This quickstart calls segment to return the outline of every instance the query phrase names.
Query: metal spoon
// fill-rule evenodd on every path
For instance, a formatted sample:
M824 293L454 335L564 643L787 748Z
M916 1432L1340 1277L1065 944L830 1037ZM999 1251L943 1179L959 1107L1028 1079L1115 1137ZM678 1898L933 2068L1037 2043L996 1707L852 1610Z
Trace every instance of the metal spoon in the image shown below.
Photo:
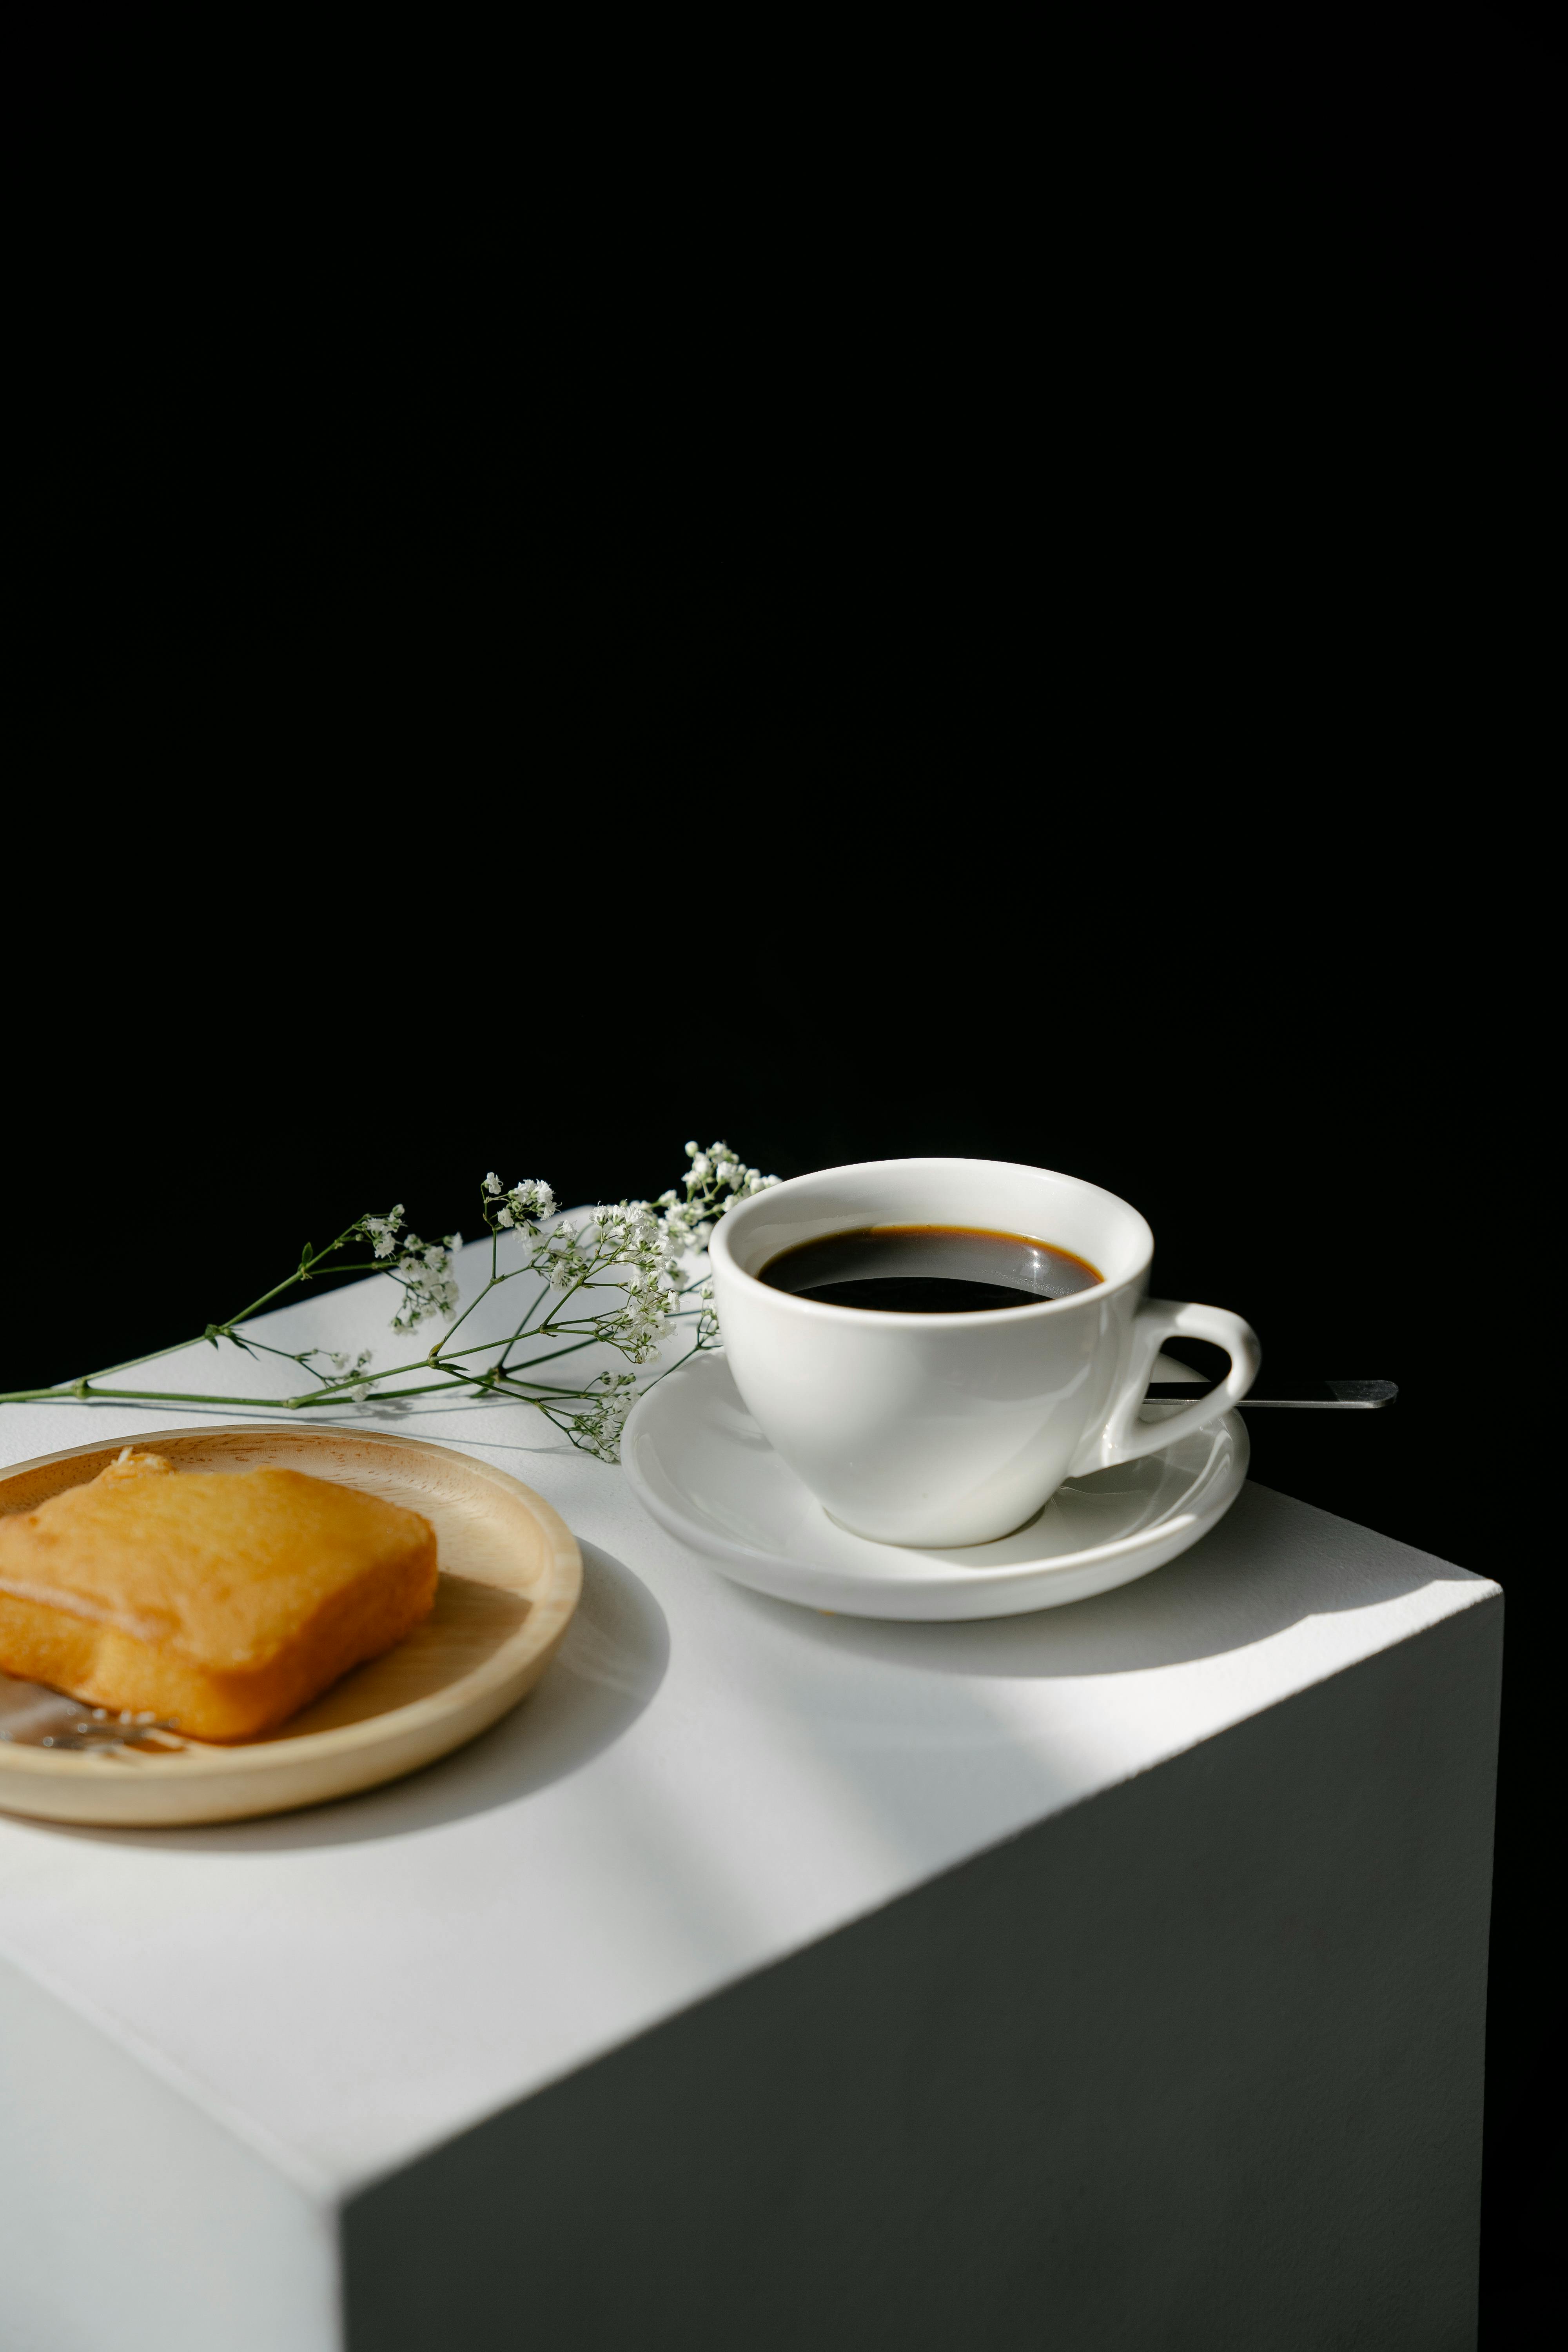
M122 1712L117 1715L100 1707L91 1707L41 1685L0 1673L0 1740L53 1749L112 1754L132 1747L165 1749L184 1745L174 1734L174 1727L148 1713Z
M1242 1409L1366 1411L1379 1409L1393 1402L1398 1395L1398 1385L1387 1380L1280 1383L1294 1390L1295 1393L1259 1393L1257 1389L1241 1400ZM1194 1388L1206 1393L1218 1385L1194 1372L1186 1381L1166 1380L1151 1382L1146 1392L1149 1400L1193 1402Z

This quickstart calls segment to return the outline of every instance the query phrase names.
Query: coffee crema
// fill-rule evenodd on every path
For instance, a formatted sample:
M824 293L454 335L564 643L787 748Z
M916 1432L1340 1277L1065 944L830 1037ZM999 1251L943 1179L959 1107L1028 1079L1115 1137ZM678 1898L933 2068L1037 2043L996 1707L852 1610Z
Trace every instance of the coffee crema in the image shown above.
M1026 1307L1076 1294L1105 1280L1096 1266L1071 1252L1025 1235L980 1228L931 1224L881 1224L794 1244L767 1262L756 1278L771 1287L822 1304L911 1314L954 1314Z

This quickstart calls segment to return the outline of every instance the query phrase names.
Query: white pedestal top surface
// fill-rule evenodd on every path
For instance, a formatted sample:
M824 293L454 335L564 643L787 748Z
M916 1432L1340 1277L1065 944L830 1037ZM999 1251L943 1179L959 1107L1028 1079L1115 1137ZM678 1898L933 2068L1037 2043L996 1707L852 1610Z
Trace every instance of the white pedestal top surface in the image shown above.
M1121 1591L1027 1618L952 1625L881 1623L815 1614L739 1590L642 1515L619 1471L574 1451L525 1407L458 1403L340 1417L455 1444L516 1474L558 1507L585 1548L584 1601L561 1655L534 1696L470 1748L400 1784L314 1811L208 1829L158 1832L69 1829L0 1815L0 1951L317 2195L341 2196L744 1976L807 1945L1032 1822L1108 1788L1496 1591L1489 1581L1308 1507L1249 1486L1221 1528L1183 1559ZM193 1423L195 1407L54 1404L0 1407L0 1462ZM274 1344L384 1344L391 1286L379 1279L265 1318ZM278 1393L264 1365L199 1345L122 1378L151 1386Z

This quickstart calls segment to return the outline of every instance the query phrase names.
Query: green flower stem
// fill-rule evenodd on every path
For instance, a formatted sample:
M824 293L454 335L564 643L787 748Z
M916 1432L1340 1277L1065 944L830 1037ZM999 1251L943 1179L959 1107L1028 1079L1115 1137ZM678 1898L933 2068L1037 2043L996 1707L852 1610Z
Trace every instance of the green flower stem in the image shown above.
M323 1351L320 1349L293 1351L278 1349L249 1335L242 1339L237 1334L231 1332L226 1334L235 1345L243 1347L247 1351L267 1352L287 1361L296 1362L309 1370L308 1357Z
M222 1324L213 1328L227 1332L235 1324L246 1321L271 1301L312 1276L316 1268L350 1239L355 1231L355 1224L351 1224L335 1241L318 1252L302 1252L300 1265L291 1275ZM333 1270L345 1273L361 1269L353 1266L344 1266Z
M424 1383L412 1387L391 1391L376 1391L374 1402L377 1403L393 1402L429 1393L470 1392L477 1387L477 1376L457 1376L451 1379ZM316 1392L279 1401L286 1409L293 1411L346 1402L327 1392ZM562 1395L576 1397L581 1391L561 1391ZM482 1401L482 1390L474 1401Z
M246 1309L211 1328L225 1337L234 1339L233 1325L243 1323L269 1301L307 1277L299 1270ZM194 1342L187 1339L104 1369L98 1378L101 1380L121 1370L134 1369L184 1350ZM0 1402L45 1401L57 1396L69 1402L75 1382L66 1381L52 1387L0 1393ZM374 1260L334 1267L333 1274L388 1271L386 1267ZM353 1234L352 1226L340 1240L312 1256L311 1270ZM243 1345L279 1355L290 1355L290 1351L276 1349L248 1336Z
M202 1336L198 1334L195 1339L188 1338L161 1349L104 1368L99 1378L108 1378L120 1371L135 1368L161 1360L168 1355L183 1351L194 1344L198 1344ZM0 1402L12 1402L23 1397L30 1400L44 1399L56 1395L69 1402L74 1382L66 1381L53 1388L16 1392L1 1398Z
M697 1353L703 1351L703 1343L698 1339L687 1352L673 1363L665 1367L648 1381L646 1387L640 1393L645 1393L670 1373L680 1368Z
M406 1372L427 1370L440 1371L446 1369L445 1349L438 1357L416 1360L374 1376L374 1397L377 1402L393 1396L427 1392L424 1390L386 1391L379 1383L402 1377ZM528 1360L522 1366L508 1367L504 1361L491 1369L494 1376L510 1378L537 1362L551 1362L593 1344L597 1335L591 1332L586 1337ZM366 1374L347 1376L325 1384L321 1391L303 1401L319 1403L339 1401L367 1381ZM447 1380L429 1384L433 1388L470 1385L487 1378L487 1374L452 1368ZM500 1341L491 1340L474 1344L459 1353L464 1355L502 1346ZM289 1399L290 1405L301 1402Z
M565 1346L529 1359L522 1364L513 1367L507 1363L504 1355L499 1370L504 1376L510 1378L539 1362L553 1362L564 1356L593 1344L595 1335L591 1334L586 1338L572 1342Z
M494 1288L505 1282L513 1278L513 1275L497 1276L492 1273L489 1282L477 1294L475 1297L450 1326L447 1338L450 1337L490 1292ZM446 1353L446 1339L440 1343L441 1352ZM522 1270L514 1268L514 1274ZM495 1344L491 1342L479 1344Z
M221 1404L250 1407L289 1402L235 1395L216 1395L210 1391L163 1391L102 1387L83 1380L68 1387L0 1393L0 1403L48 1401L64 1402L113 1401L147 1402L186 1402L205 1405Z

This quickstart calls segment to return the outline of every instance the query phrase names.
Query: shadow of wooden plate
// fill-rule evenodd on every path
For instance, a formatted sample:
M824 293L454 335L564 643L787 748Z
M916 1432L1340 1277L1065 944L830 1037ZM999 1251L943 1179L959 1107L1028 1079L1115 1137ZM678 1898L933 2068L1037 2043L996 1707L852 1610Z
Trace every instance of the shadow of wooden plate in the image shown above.
M454 1450L395 1433L248 1423L150 1432L134 1442L188 1470L231 1472L282 1465L370 1492L422 1513L436 1528L440 1573L433 1614L391 1653L357 1669L268 1738L232 1747L188 1741L176 1751L65 1752L0 1742L0 1809L67 1822L147 1827L213 1822L297 1809L370 1788L416 1770L481 1733L531 1690L562 1642L579 1598L582 1572L578 1546L563 1521L541 1496L505 1472ZM121 1441L39 1456L0 1477L0 1517L27 1509L96 1475L120 1452Z

